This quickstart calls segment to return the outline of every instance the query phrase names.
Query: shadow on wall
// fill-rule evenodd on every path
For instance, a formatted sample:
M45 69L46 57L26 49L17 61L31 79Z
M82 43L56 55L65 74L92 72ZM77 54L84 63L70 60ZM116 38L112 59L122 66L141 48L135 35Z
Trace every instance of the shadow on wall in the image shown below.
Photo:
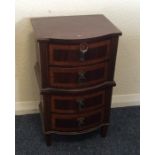
M15 33L16 34L15 45L16 55L15 53L16 65L16 101L27 101L38 100L39 96L39 91L37 83L37 80L35 75L34 66L36 62L36 56L35 41L33 32L30 20L30 18L26 18L16 22L16 26Z

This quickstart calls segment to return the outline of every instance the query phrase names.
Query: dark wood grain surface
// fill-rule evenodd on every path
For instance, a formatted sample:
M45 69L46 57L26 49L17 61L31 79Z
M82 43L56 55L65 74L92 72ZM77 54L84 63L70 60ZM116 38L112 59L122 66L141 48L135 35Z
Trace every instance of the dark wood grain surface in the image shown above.
M85 94L81 93L81 94L75 96L75 95L70 96L64 95L53 95L49 96L51 99L51 112L55 113L70 114L86 113L97 108L99 108L105 105L105 91L98 91L93 93Z
M52 133L68 135L87 133L101 127L101 135L105 138L110 118L110 111L113 87L116 85L114 78L115 64L117 52L118 38L121 33L121 31L115 26L103 15L82 15L80 16L49 17L32 18L31 21L35 32L37 49L37 62L35 66L35 70L40 88L41 99L40 106L40 110L43 128L48 146L51 142L50 135Z
M100 41L88 43L87 41L82 42L82 41L75 45L73 44L56 44L50 43L49 46L49 63L50 65L65 66L76 66L93 64L107 60L110 58L110 47L111 41L110 39L106 39ZM83 54L80 48L81 45L85 44L86 44L87 48L87 51Z
M88 113L79 114L79 115L72 114L68 115L60 114L55 114L55 113L51 115L51 120L52 118L51 124L51 128L55 130L62 131L77 131L87 129L93 128L93 127L98 125L105 122L103 122L104 112L104 108L100 108L99 110L95 110Z
M50 67L49 68L49 85L50 87L65 88L80 88L88 86L92 86L96 84L98 84L107 80L108 72L108 62L104 62L106 63L101 63L97 65L88 66L71 68Z
M48 17L44 17L32 18L31 20L35 33L35 35L37 40L48 39L57 39L72 40L81 39L94 38L102 36L113 35L121 35L121 31L115 26L103 15L79 15L81 16L76 16Z

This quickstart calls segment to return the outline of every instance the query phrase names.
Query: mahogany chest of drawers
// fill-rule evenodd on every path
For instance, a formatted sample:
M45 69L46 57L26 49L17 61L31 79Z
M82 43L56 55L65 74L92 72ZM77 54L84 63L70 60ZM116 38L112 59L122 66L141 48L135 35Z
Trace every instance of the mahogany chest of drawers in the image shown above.
M110 110L112 93L113 86L115 86L114 77L115 62L118 42L118 38L121 33L104 15L82 15L80 16L48 17L32 18L31 20L35 33L37 53L37 61L35 68L36 73L40 89L41 99L40 106L40 110L44 133L45 135L47 144L50 145L51 141L51 134L53 133L57 134L70 135L87 133L99 128L100 128L102 136L105 136L109 125Z

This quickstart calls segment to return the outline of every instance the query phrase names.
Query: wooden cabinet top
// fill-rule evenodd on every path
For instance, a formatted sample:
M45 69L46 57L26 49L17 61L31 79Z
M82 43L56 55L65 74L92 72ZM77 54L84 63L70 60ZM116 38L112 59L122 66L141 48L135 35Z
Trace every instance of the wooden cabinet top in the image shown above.
M35 36L37 40L57 39L66 40L74 40L85 39L102 37L116 35L121 35L121 31L115 26L103 15L80 15L78 16L68 16L48 17L44 17L32 18L31 21L35 32Z

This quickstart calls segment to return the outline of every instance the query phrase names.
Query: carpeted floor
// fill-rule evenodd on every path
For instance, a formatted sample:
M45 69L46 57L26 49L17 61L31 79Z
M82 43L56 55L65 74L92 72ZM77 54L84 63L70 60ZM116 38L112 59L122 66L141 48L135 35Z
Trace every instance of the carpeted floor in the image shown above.
M51 147L46 146L42 132L40 118L39 114L28 115L16 116L16 141L15 139L16 147L16 155L140 155L139 151L140 147L139 143L140 139L140 124L139 120L140 114L140 107L128 107L124 108L118 108L112 109L111 116L111 125L109 128L108 133L106 138L101 138L99 131L96 131L85 135L71 136L67 136L53 135L53 143Z

